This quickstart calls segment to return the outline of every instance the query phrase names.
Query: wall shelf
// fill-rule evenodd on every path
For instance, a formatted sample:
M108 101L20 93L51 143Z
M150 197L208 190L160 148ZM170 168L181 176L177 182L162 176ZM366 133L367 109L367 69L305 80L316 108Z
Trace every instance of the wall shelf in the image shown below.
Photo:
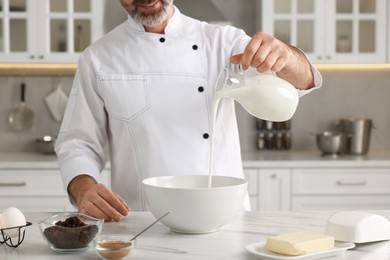
M383 64L315 64L315 67L320 71L338 71L336 70L343 71L349 70L352 71L352 70L359 71L384 71L382 70L386 71L390 70L390 64L385 63Z
M74 76L77 68L77 64L0 64L0 76Z
M74 76L77 68L77 64L18 64L0 64L0 76ZM350 70L379 71L381 70L390 71L390 64L315 64L316 68L321 71L341 71Z

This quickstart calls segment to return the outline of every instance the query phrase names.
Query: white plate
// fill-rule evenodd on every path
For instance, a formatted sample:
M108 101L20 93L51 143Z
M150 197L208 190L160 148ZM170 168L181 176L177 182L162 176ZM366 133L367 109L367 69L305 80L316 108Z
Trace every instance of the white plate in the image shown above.
M263 242L258 242L247 245L246 248L249 252L253 254L258 258L266 260L284 260L288 259L311 260L323 258L343 254L347 250L355 247L355 243L348 243L335 241L335 246L331 249L326 251L315 253L308 254L297 256L286 256L279 254L271 252L265 248L266 241L261 241Z

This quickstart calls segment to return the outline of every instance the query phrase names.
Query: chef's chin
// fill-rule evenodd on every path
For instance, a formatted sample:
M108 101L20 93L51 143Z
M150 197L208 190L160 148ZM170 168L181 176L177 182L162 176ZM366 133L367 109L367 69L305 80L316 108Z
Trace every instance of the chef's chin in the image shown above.
M169 11L172 5L173 1L174 0L160 0L162 4L158 10L148 11L144 12L139 10L136 5L132 6L131 10L127 10L131 17L137 22L145 26L154 26L160 24L166 20L169 14Z

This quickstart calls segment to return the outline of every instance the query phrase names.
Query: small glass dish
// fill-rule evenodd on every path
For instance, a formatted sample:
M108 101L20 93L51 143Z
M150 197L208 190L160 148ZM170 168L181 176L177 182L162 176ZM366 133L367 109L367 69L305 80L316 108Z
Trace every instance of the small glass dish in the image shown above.
M87 249L96 236L100 234L104 220L95 218L79 213L60 213L44 220L38 222L39 227L42 235L45 240L53 251L60 253L76 253Z
M128 235L109 234L105 235L100 235L95 238L94 242L94 246L97 252L102 259L109 260L113 260L126 259L132 252L135 247L135 241L130 241L132 236Z

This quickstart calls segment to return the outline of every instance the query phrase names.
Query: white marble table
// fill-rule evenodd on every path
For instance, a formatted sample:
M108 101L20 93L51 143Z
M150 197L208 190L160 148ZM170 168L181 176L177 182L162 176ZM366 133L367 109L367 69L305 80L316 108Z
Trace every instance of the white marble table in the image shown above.
M247 212L238 214L236 218L215 233L198 235L187 235L174 233L159 222L141 236L137 241L137 246L129 259L146 259L153 260L164 259L197 260L201 259L242 260L253 260L257 258L245 250L245 245L264 240L270 235L301 230L309 230L323 232L327 218L335 212L329 211L319 212ZM25 240L18 248L14 249L4 245L0 245L0 259L16 260L81 259L100 259L92 247L83 253L73 254L58 254L51 251L41 236L37 223L38 220L51 216L53 213L29 213L25 216L33 225L28 227ZM343 255L327 258L334 260L390 260L390 241L379 242L357 245L354 249L346 251ZM102 233L134 233L141 230L156 219L149 212L133 212L119 223L105 223ZM390 211L371 211L375 213L381 214L390 219Z

